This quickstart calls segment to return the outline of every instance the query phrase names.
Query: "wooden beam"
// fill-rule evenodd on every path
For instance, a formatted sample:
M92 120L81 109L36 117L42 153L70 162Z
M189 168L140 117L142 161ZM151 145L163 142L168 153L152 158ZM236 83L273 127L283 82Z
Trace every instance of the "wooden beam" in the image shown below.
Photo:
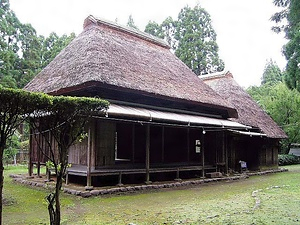
M146 166L145 164L146 168L146 179L145 183L148 184L149 184L151 183L150 178L150 124L147 124L146 127L146 161L145 159Z
M165 134L164 136L165 132L165 128L163 125L162 130L162 136L161 151L161 160L162 164L164 161L164 157L165 143Z
M86 189L90 189L92 188L92 184L91 169L91 160L92 144L92 133L93 129L92 131L93 122L91 122L90 124L89 122L88 133L88 138L87 155L87 184L85 188Z
M187 162L190 162L190 129L188 126L187 133Z
M202 165L202 176L204 179L205 175L205 168L204 170L205 164L205 158L204 160L205 154L204 155L205 147L205 137L204 139L205 134L203 133L201 136L201 148L203 149L201 149Z
M123 186L122 181L122 171L120 171L118 177L118 182L117 186Z
M37 151L37 176L40 177L40 155L42 154L40 154L42 150L41 148L44 148L44 139L42 135L38 134L39 142L42 143L38 146Z
M226 131L222 131L223 133L224 146L225 150L225 173L228 174L228 153L227 138L227 133L224 132Z
M31 176L32 176L33 172L33 165L32 161L33 153L33 135L30 135L29 142L29 155L28 170L28 175ZM30 134L33 134L34 132L31 127L30 129Z
M218 165L220 162L220 158L218 152L218 146L216 143L215 150L215 158L216 172L218 172ZM217 143L217 141L219 136L217 131L216 133L215 131L215 139Z
M132 152L131 159L132 163L134 163L135 157L135 124L132 124Z

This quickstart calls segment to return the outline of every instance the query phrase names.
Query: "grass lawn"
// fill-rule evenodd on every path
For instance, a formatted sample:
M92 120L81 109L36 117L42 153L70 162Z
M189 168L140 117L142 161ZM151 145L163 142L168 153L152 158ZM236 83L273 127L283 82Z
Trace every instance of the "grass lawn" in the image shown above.
M182 189L153 191L144 193L106 197L99 197L83 198L69 195L62 193L62 224L98 224L196 224L300 224L300 165L288 166L289 172L280 173L261 176L255 176L245 180L228 182L212 183L190 188ZM47 205L44 199L49 191L42 189L35 189L12 182L7 174L25 172L26 168L14 167L5 168L4 194L7 204L3 210L3 224L49 224L48 219Z

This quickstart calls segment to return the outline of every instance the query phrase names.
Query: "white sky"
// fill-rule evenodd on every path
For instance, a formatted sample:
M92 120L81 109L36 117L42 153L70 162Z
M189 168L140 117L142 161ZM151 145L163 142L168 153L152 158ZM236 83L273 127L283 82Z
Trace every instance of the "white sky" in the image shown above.
M113 21L117 18L120 24L126 25L129 15L132 15L135 23L140 30L144 30L145 25L151 20L160 23L167 17L171 16L175 19L182 8L187 5L194 7L198 2L211 15L213 26L217 34L217 42L219 46L219 57L224 60L226 69L232 72L233 76L241 86L246 87L253 85L259 85L266 61L271 58L278 64L282 70L285 66L286 62L281 52L281 48L286 42L282 35L275 34L270 30L273 24L270 20L271 15L279 9L272 4L273 0L161 0L71 0L10 0L11 8L16 14L22 23L30 23L36 29L38 34L46 36L51 32L55 32L60 35L74 33L79 34L82 30L83 20L89 15L91 15Z

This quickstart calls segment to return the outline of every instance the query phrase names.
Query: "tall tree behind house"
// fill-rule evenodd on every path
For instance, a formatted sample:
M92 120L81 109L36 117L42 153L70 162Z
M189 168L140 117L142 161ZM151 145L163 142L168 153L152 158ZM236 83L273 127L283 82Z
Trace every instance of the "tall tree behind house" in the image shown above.
M283 47L283 52L287 60L286 73L285 80L288 87L300 91L300 44L299 46L300 40L300 0L274 0L275 5L281 8L281 10L273 15L271 19L277 23L277 26L273 27L273 30L278 33L283 32L285 33L285 37L289 40L287 44Z
M187 6L182 9L179 14L177 20L173 20L170 16L159 26L152 21L150 21L146 27L145 31L160 38L164 37L174 51L176 56L179 58L198 75L201 75L214 72L221 71L224 69L224 62L219 58L218 51L218 46L216 42L216 34L212 26L210 16L206 10L197 5L193 8Z
M274 120L285 132L288 136L288 139L281 140L280 145L280 153L288 153L291 144L300 142L300 126L299 122L300 112L299 103L300 105L300 94L296 89L290 90L282 80L284 76L282 72L274 61L270 60L266 64L264 72L262 77L262 81L260 86L253 86L248 88L247 91L257 102Z
M127 26L137 30L139 30L137 26L135 25L132 15L129 15L127 23Z
M261 79L261 83L262 85L267 83L272 84L270 83L274 84L283 81L283 73L280 69L278 65L271 59L269 60L268 60L265 66L265 68Z

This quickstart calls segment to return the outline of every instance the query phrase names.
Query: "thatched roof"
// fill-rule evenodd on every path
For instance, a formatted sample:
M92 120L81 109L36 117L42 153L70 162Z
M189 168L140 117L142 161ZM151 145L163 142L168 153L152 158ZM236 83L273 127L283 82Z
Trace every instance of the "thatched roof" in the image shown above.
M265 111L261 109L257 103L253 100L251 96L238 85L230 72L226 73L222 73L203 76L200 76L201 79L225 99L231 102L237 110L238 114L238 119L233 119L234 121L253 127L259 128L267 137L274 138L288 138L284 132L273 120Z
M71 90L98 84L122 88L127 90L131 90L159 98L167 97L175 100L181 100L193 103L197 103L204 106L227 111L230 117L236 117L236 110L205 84L183 63L171 52L168 45L162 40L145 33L121 26L117 24L89 16L85 21L83 32L78 36L42 71L24 88L30 91L44 92L55 95L62 94L68 94Z

